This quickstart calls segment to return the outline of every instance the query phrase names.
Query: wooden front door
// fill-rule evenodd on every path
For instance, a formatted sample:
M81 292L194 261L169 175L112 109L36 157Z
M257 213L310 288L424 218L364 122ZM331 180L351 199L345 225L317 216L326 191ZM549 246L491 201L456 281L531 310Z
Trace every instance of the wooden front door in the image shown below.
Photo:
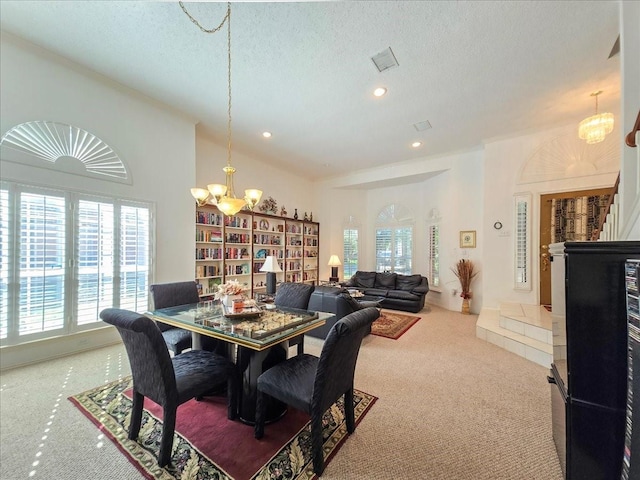
M555 214L552 210L553 199L559 200L593 196L601 196L611 194L611 188L606 188L602 189L584 190L578 191L554 193L540 196L540 222L539 229L540 235L539 242L540 270L539 274L540 282L540 305L551 305L551 273L550 260L548 246L552 241L552 218ZM575 240L572 238L567 239L564 230L556 228L554 242L563 242L569 240ZM591 223L594 217L589 217Z

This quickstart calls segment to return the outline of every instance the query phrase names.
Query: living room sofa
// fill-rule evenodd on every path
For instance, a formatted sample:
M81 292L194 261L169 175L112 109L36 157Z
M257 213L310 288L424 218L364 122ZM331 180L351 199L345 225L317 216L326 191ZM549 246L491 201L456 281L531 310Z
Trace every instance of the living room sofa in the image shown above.
M429 290L427 278L419 274L409 275L398 274L393 272L376 272L358 271L346 282L340 284L348 289L356 289L368 296L383 298L380 307L417 313L424 307L425 297Z
M347 315L364 307L353 299L345 288L332 286L316 286L309 300L308 306L308 310L333 313L336 315L328 320L323 326L313 329L305 334L319 338L324 339L327 335L333 325L342 318Z

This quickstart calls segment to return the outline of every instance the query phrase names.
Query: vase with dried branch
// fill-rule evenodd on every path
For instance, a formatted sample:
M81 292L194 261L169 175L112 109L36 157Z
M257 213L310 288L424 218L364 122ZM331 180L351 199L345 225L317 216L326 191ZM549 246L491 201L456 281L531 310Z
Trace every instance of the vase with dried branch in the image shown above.
M473 278L477 276L478 272L473 270L476 268L471 260L461 259L451 269L460 282L461 290L460 296L463 298L462 313L466 314L470 314L470 300L472 295L470 287Z

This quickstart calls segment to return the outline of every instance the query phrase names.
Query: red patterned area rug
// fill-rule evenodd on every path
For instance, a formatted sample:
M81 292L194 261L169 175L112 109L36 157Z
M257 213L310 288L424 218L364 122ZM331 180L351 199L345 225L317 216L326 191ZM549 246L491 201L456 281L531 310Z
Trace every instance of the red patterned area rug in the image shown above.
M419 317L406 315L388 311L382 311L379 318L373 321L371 334L393 339L397 339L421 318Z
M162 408L147 398L138 442L127 439L132 402L131 398L132 378L128 377L70 397L70 401L111 439L132 464L148 479L185 480L211 480L311 479L316 478L313 472L311 456L311 441L309 417L291 407L283 418L265 427L265 436L260 440L254 439L252 426L226 419L226 397L206 397L201 401L190 400L178 408L171 463L166 468L158 468L157 463L162 427ZM329 461L347 438L343 404L339 402L326 412L323 419L323 431L325 462ZM355 389L354 399L356 424L360 422L378 398Z

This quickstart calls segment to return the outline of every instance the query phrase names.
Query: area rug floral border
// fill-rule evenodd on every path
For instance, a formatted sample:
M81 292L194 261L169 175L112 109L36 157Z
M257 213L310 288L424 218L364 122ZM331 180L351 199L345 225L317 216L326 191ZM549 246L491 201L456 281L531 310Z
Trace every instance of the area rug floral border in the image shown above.
M132 388L131 376L109 383L69 397L70 401L111 439L130 461L147 479L170 480L234 480L227 472L195 447L179 433L175 433L171 463L165 468L158 467L157 461L163 422L145 408L143 412L142 425L139 436L140 443L127 439L132 401L124 392ZM310 421L295 435L253 476L252 480L281 479L302 480L316 478L312 467ZM341 399L325 413L323 419L323 432L325 463L331 459L348 436L345 423L343 403ZM356 425L363 417L376 401L377 397L354 389L354 404Z
M371 334L396 340L405 333L412 326L422 317L401 314L396 312L383 310L380 314L380 317L373 322Z

